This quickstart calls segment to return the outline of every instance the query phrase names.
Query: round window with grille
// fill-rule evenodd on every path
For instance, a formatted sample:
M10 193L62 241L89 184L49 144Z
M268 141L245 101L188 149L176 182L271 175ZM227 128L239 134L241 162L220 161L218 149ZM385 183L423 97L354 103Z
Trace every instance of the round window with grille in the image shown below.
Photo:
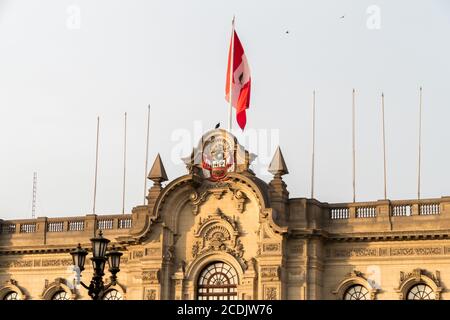
M435 293L431 287L425 284L417 284L412 287L408 292L407 296L407 300L432 300L436 299Z
M233 300L237 299L237 287L238 279L236 271L234 268L227 264L222 262L216 262L207 266L200 274L197 285L197 296L198 300Z
M8 293L4 296L3 300L18 300L18 293L16 292L12 291Z
M52 298L52 300L70 300L70 296L67 292L63 291L58 291L60 292L55 293Z
M123 300L123 298L122 294L118 291L114 289L107 291L103 297L103 300Z
M344 300L369 300L370 296L369 295L369 291L364 286L360 285L354 285L347 289L347 290L344 295Z

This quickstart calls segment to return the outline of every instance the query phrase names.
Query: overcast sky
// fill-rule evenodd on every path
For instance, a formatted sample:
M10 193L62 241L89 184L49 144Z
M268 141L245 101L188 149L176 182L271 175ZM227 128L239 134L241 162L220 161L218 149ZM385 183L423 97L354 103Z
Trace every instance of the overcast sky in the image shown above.
M313 89L317 92L317 120L315 198L326 203L352 201L351 90L356 89L357 201L383 199L383 169L380 96L383 90L386 98L386 118L388 199L413 199L417 197L417 152L419 87L423 86L423 116L422 197L439 197L450 194L450 41L450 2L446 0L422 1L244 1L52 0L0 0L0 219L31 218L33 171L38 172L37 215L50 217L88 214L92 212L95 150L96 116L101 116L97 214L121 213L123 130L123 113L128 112L128 150L126 212L143 203L146 116L148 103L152 105L149 163L160 153L170 180L187 172L179 160L200 137L201 131L212 128L219 121L226 127L227 105L224 99L225 71L232 15L236 14L236 28L245 49L252 75L252 95L246 131L240 137L242 143L259 156L253 167L258 176L269 182L266 169L277 144L281 146L290 173L284 177L291 197L309 197L311 164L311 100Z

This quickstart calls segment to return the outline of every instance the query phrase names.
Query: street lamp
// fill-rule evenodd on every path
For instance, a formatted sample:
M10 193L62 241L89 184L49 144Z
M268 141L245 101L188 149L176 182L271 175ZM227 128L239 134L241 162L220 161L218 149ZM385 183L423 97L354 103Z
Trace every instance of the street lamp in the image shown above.
M117 251L113 244L110 251L106 253L107 246L110 240L104 238L101 230L100 229L98 236L91 239L93 256L91 259L94 272L92 279L89 286L80 281L81 285L88 290L88 295L94 300L98 300L110 286L116 285L117 281L117 277L116 274L121 270L119 269L120 263L120 259L122 255L122 252ZM78 244L77 248L70 253L73 259L73 264L79 268L81 277L81 273L84 269L84 264L87 253L86 249L82 249L80 244ZM104 270L106 262L108 260L109 270L111 272L110 283L105 286L103 282Z

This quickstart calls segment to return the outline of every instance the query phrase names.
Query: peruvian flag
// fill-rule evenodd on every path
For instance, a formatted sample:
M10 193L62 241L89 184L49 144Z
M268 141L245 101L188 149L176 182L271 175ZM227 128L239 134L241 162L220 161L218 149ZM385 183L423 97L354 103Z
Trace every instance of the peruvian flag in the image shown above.
M250 99L251 79L249 66L242 45L234 28L234 20L233 22L233 26L232 37L228 57L227 77L225 90L226 96L226 101L230 102L230 93L231 95L231 104L236 110L236 116L239 126L243 131L246 124L246 109L248 109L250 105ZM231 84L231 93L230 90L230 82ZM231 69L232 71L232 75L230 75Z

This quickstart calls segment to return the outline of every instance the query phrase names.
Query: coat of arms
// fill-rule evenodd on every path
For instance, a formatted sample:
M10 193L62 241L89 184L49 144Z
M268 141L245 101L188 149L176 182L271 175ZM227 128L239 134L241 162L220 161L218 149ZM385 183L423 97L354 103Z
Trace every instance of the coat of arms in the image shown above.
M233 151L228 142L224 137L212 137L212 139L204 144L203 148L202 157L202 168L206 171L207 175L211 181L217 181L226 179L227 172L232 170L234 163L233 155Z

